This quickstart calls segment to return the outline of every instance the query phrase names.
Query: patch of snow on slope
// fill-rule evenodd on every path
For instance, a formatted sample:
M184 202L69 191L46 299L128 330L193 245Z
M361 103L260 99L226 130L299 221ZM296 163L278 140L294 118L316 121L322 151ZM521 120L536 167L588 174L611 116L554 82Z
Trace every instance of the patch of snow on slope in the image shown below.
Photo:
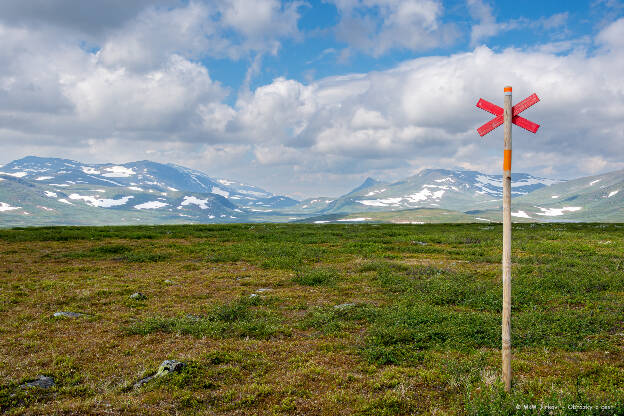
M439 183L444 182L453 183L455 182L453 178L449 177L446 178L434 180L434 182L438 182Z
M27 172L18 172L12 173L4 172L0 172L0 174L8 175L11 176L19 178L21 178L27 175Z
M58 199L58 201L66 204L73 205L73 204L66 199L62 198L63 199Z
M236 183L225 179L219 179L216 181L226 186L230 186L231 185Z
M14 207L7 203L1 202L0 203L0 212L16 210L22 208L20 207Z
M439 200L445 192L445 190L441 190L432 192L428 189L424 187L421 191L404 197L411 202L417 202L426 200L430 198L435 200Z
M181 206L184 206L192 204L197 205L202 209L207 209L209 208L208 203L208 199L203 200L195 197L193 196L185 196L183 202L181 202Z
M512 187L515 186L515 187L533 185L538 184L542 184L548 186L562 182L562 181L550 179L540 178L532 178L528 179L520 180L512 182Z
M45 180L52 179L55 177L49 176L42 176L38 177L34 180L40 181Z
M176 192L179 190L177 189L172 187L168 187L168 189L174 192Z
M271 194L262 192L252 191L240 189L236 192L243 194L250 195L258 197L269 197L273 195Z
M565 212L573 212L578 211L582 209L582 207L574 207L552 208L548 208L536 207L542 211L542 213L536 213L536 215L549 216L559 216L564 215Z
M358 200L357 202L364 205L384 207L390 205L398 205L403 199L402 197L398 197L396 198L390 198L374 200Z
M387 190L385 188L383 189L372 191L366 194L365 196L372 196L376 194L381 193ZM316 201L312 201L313 204Z
M220 195L227 198L229 196L229 192L228 192L217 187L212 187L212 189L211 193L215 194Z
M328 223L331 221L314 221L315 224L323 224Z
M86 166L81 166L81 170L85 173L88 174L92 174L99 175L100 173L100 171L94 168Z
M619 192L619 190L615 190L615 191L610 192L607 197L609 198L615 195Z
M159 201L150 201L145 203L134 206L135 209L155 209L170 205L168 203L164 203Z
M46 211L55 211L54 209L43 206L39 206L37 207Z
M83 200L89 205L96 207L102 207L106 208L114 206L118 206L126 204L134 196L126 196L116 200L114 199L99 199L95 197L91 196L85 196L74 193L68 196L72 200Z
M127 187L128 189L138 191L143 191L143 189L139 187L134 186L131 186Z
M553 199L556 199L560 197L558 195L554 195L550 197Z
M339 222L358 222L371 220L371 218L366 218L361 217L357 218L351 218L336 220Z
M589 183L589 186L593 186L593 185L601 180L602 179L599 179L595 180Z
M57 197L57 193L49 191L45 191L45 194L46 196L55 198Z
M132 168L128 168L121 166L113 166L111 167L103 169L109 173L105 173L101 176L108 177L128 177L136 174Z
M516 213L511 212L511 216L522 218L532 219L531 218L531 217L524 211L520 210Z

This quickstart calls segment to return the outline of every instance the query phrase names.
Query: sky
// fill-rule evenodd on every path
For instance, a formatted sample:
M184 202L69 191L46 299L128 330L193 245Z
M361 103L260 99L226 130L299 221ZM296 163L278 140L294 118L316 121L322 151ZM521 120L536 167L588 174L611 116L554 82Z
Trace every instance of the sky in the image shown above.
M80 0L2 0L0 12L0 165L28 155L69 158L87 163L121 163L145 159L199 169L211 176L238 180L299 199L343 194L369 177L387 181L399 180L427 168L469 169L498 175L502 168L502 127L480 139L475 129L493 117L474 106L480 97L502 106L504 85L512 85L514 103L536 92L541 101L522 115L542 126L536 135L515 127L513 131L513 170L561 180L624 169L624 2L613 0L568 1L406 0L114 0L87 2Z

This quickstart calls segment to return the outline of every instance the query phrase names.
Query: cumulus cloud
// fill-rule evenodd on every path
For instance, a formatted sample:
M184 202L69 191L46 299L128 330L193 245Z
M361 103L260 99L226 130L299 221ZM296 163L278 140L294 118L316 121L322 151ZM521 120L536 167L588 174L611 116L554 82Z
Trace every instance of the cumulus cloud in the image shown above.
M284 77L239 94L233 104L228 98L230 93L197 58L205 54L241 56L271 53L281 37L297 37L298 3L281 4L266 0L255 24L248 4L233 2L191 2L172 8L151 6L137 11L134 16L112 19L101 38L100 49L83 48L76 34L52 28L54 21L38 27L0 22L0 135L5 161L28 154L70 157L78 160L121 162L147 158L194 167L218 176L229 176L293 195L338 194L367 175L394 180L427 167L462 167L497 173L500 166L501 130L480 139L474 130L491 117L474 106L479 97L501 104L503 85L513 84L515 102L536 91L543 101L526 112L526 117L543 125L537 136L514 129L514 170L565 178L623 167L624 103L624 18L611 24L585 43L570 42L563 54L561 46L495 51L483 45L455 55L417 58L383 71L328 77L307 84ZM445 30L438 2L417 2L423 9L400 11L417 3L374 0L342 0L335 2L345 16L367 19L358 10L377 6L386 19L370 36L390 38L418 20L417 30L442 40L438 31ZM412 48L395 39L376 46L365 39L361 45L373 54L396 47ZM238 37L223 37L223 27L240 32Z
M470 40L470 44L474 46L487 39L495 36L501 33L513 30L528 29L544 31L550 31L564 28L567 22L568 16L567 12L558 13L548 17L543 17L536 19L529 19L521 17L502 22L497 21L491 6L483 0L467 0L467 4L468 10L472 18L478 22L471 27Z
M441 1L437 0L332 0L342 18L335 29L338 39L346 42L349 46L374 56L379 56L393 49L399 49L415 51L421 51L448 44L454 41L459 34L454 25L442 22L443 7Z

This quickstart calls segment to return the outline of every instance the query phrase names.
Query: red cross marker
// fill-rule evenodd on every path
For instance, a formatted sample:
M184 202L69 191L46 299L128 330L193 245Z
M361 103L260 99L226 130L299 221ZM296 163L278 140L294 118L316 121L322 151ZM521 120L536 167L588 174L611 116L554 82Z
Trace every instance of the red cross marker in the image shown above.
M533 94L517 104L513 106L512 113L512 123L517 125L533 133L537 132L539 125L519 116L523 111L540 101L536 94ZM477 129L478 135L483 136L504 123L504 119L503 114L504 112L502 108L481 98L476 105L479 108L494 114L496 117L483 125Z

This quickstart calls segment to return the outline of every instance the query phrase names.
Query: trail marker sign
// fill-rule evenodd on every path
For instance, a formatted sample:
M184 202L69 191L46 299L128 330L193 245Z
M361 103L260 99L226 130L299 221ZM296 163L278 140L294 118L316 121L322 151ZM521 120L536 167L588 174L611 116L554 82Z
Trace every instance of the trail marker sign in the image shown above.
M497 116L477 129L478 135L483 136L504 123L503 183L503 243L502 266L503 294L502 323L502 374L506 392L511 390L511 329L510 325L511 305L511 177L512 123L517 125L535 134L541 126L518 115L539 101L538 95L533 94L512 107L512 87L506 86L504 90L504 109L483 99L478 100L476 106Z

